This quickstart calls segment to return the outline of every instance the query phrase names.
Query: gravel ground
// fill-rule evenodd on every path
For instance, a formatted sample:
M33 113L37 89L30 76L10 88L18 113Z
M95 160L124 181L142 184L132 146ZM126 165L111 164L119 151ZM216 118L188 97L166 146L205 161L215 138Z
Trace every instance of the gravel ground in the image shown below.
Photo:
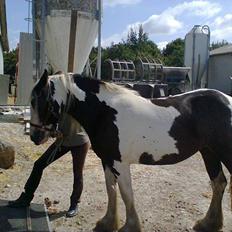
M195 156L177 165L152 167L140 165L132 165L132 175L136 206L144 232L191 232L195 221L203 217L207 210L211 199L211 192L210 183L202 160L198 153ZM72 190L72 170L71 155L66 155L48 167L45 171L40 185L36 192L33 202L38 203L43 203L46 196L52 201L60 201L53 208L56 213L50 216L53 231L60 232L90 232L95 225L96 221L104 215L107 204L107 199L103 174L101 163L93 151L90 150L86 162L84 172L84 189L79 209L79 213L75 218L68 219L64 216L69 204L69 197ZM25 135L21 124L13 123L0 123L0 139L10 142L16 147L17 151L15 166L8 170L0 170L0 198L9 200L17 198L21 192L33 165L33 163L44 151L52 141L40 146L35 146L30 140L29 136ZM224 219L225 219L223 232L232 232L232 220L230 208L230 201L227 187L223 201ZM123 224L125 216L124 205L119 198L121 224ZM228 171L225 175L229 178Z

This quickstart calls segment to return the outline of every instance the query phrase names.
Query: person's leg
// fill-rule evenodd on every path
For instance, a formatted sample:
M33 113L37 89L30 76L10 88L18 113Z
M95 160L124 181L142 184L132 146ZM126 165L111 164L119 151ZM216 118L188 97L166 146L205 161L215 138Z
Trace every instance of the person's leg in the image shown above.
M69 151L70 148L61 146L62 147L57 148L56 143L53 143L40 158L36 161L35 162L31 173L24 187L25 191L24 193L23 191L19 198L14 201L10 202L9 201L9 206L14 207L22 207L29 206L34 196L34 192L35 192L40 182L42 175L44 169L51 163L58 159L62 156Z
M68 211L66 216L69 217L75 216L77 213L77 205L80 201L80 197L82 193L83 187L83 168L86 156L87 153L90 146L90 144L88 143L86 143L80 146L76 146L71 148L72 157L73 161L73 176L74 174L73 189L72 194L70 198L70 207Z

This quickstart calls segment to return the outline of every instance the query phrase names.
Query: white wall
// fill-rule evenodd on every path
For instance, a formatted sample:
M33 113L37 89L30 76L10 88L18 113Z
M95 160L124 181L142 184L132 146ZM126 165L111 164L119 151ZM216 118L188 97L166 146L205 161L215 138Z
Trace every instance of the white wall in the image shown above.
M0 44L0 74L4 74L4 64L3 55L3 51L1 41Z
M0 105L7 105L8 101L8 97L9 81L9 77L8 75L4 75L0 74Z
M30 97L31 91L34 85L33 76L33 53L32 44L33 38L32 34L24 33L20 33L19 54L18 78L17 83L17 97L16 104L19 105L29 105L30 101Z
M219 90L227 94L231 94L232 88L232 82L229 78L231 75L232 77L232 54L223 54L221 55L211 56L209 60L209 71L208 84L208 88L211 88Z

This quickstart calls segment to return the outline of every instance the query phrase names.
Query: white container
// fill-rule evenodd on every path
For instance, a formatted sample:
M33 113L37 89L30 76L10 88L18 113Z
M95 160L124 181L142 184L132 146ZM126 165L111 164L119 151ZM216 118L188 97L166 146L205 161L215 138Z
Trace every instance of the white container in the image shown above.
M64 72L69 72L68 68L68 64L69 56L68 58L70 39L71 11L52 10L50 15L46 16L45 31L45 49L48 61L52 66L55 72L60 70ZM83 70L88 58L97 35L98 27L98 21L89 13L82 12L78 12L77 14L76 31L72 32L76 34L75 38L74 53L74 66L72 72L81 74Z
M82 73L83 70L95 41L98 33L98 4L97 0L55 0L42 0L40 1L34 1L34 16L35 30L38 35L38 39L40 47L36 51L40 56L40 60L37 60L37 67L43 72L44 67L48 68L51 66L53 72L62 71L65 73L69 72ZM73 16L72 13L78 11Z
M209 57L210 35L210 30L208 26L206 25L202 26L198 25L195 25L190 32L186 34L185 39L184 65L187 67L191 67L191 71L189 72L189 76L191 89L194 89L207 87L208 65Z

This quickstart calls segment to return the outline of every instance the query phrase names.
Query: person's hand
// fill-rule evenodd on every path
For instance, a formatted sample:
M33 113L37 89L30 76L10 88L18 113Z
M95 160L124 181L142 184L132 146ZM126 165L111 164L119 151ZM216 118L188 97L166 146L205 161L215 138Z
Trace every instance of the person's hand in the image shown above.
M57 131L57 130L53 132L52 137L55 137L59 139L63 138L63 133L59 131Z

